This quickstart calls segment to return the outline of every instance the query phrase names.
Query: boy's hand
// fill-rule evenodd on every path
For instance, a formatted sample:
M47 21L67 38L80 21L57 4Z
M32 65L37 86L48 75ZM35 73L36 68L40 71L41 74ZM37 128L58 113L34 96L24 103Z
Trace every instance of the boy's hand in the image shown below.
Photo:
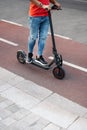
M57 9L61 9L61 4L57 2L55 2L55 5L59 8Z
M50 10L51 9L50 5L44 5L43 3L42 8L45 9Z

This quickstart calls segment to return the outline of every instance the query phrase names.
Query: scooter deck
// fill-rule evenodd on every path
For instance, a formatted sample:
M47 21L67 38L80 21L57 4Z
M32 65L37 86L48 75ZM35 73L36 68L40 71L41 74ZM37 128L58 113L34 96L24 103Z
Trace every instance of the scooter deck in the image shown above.
M49 64L44 65L44 64L41 63L35 59L33 59L32 62L28 62L28 60L26 60L27 65L28 64L31 64L36 66L47 70L51 68L50 67Z

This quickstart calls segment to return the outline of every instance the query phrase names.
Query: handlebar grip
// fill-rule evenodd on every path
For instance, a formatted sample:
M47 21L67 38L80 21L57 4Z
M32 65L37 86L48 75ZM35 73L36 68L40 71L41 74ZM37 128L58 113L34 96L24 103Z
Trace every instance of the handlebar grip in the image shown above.
M58 8L58 6L54 5L51 7L51 10L62 10L62 8Z
M62 10L62 8L58 8L58 6L54 5L51 7L51 10ZM48 11L50 10L48 8L44 8Z

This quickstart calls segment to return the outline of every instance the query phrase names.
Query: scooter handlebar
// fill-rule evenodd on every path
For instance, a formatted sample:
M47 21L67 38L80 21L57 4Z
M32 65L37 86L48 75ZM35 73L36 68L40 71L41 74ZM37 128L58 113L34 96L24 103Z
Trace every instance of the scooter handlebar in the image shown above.
M51 10L62 10L62 8L58 8L58 6L54 5L51 7Z
M50 10L62 10L62 8L58 8L58 6L54 5L53 5ZM46 7L45 9L49 11L48 7L47 9Z

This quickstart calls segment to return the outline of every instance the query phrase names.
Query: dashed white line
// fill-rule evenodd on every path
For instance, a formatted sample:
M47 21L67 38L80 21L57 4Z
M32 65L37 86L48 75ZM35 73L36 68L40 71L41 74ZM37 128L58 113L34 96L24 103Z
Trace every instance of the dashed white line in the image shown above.
M73 40L71 38L64 36L56 34L53 35L59 37L60 37L64 39L71 40ZM51 33L49 32L47 33L51 35Z
M24 25L20 24L10 21L2 19L1 20L1 21L6 22L12 24L19 26L23 26Z
M65 64L66 65L74 68L84 72L87 72L87 68L84 68L80 66L74 64L64 61L63 60L63 64Z
M0 38L0 41L4 42L13 46L18 46L18 44L7 40L2 38Z

